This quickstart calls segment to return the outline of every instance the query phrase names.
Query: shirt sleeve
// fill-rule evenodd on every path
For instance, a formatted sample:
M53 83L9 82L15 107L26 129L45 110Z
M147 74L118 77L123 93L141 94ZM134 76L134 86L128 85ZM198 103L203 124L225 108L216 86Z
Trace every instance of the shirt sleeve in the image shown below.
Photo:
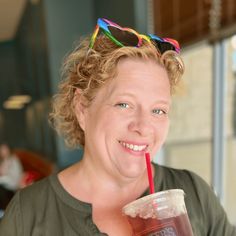
M200 201L202 205L202 209L204 209L205 220L206 220L205 224L207 228L206 227L207 236L236 236L236 230L234 226L230 223L227 217L226 213L219 200L211 188L202 178L195 174L191 172L190 173L193 181L195 186L196 186Z
M23 224L21 216L19 200L19 193L17 192L7 207L2 219L0 221L0 234L6 236L20 236L24 235L23 230Z

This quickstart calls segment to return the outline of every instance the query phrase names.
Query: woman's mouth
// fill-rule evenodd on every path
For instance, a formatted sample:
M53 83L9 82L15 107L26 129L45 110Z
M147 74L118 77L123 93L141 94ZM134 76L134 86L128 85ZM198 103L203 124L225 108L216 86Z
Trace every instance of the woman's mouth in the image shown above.
M148 145L139 145L131 143L123 142L124 141L119 141L120 144L124 147L130 150L137 152L143 151L147 149Z

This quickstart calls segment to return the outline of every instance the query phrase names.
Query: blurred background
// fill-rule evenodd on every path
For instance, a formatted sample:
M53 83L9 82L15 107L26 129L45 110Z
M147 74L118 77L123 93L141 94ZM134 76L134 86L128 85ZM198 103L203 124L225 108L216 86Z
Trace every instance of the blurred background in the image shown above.
M227 212L231 222L236 223L236 116L236 0L130 0L68 0L0 0L0 142L5 142L20 154L22 150L28 153L25 158L28 163L38 158L53 164L58 169L62 169L81 158L82 150L71 151L66 149L63 142L50 127L48 123L48 114L50 110L50 99L57 90L57 86L60 79L60 66L65 55L72 47L73 43L83 36L92 33L98 17L104 17L112 20L124 26L136 28L141 33L154 33L163 37L171 37L177 39L182 47L182 55L185 63L186 69L182 84L173 99L173 104L171 116L171 127L167 142L155 159L159 163L178 168L184 168L194 171L207 181L214 189Z

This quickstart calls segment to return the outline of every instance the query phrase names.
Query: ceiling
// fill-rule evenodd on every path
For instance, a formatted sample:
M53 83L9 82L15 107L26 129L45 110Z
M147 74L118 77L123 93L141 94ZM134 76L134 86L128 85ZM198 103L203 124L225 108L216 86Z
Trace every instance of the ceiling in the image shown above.
M0 42L3 42L11 40L15 35L21 16L24 10L25 5L27 1L28 0L0 0Z

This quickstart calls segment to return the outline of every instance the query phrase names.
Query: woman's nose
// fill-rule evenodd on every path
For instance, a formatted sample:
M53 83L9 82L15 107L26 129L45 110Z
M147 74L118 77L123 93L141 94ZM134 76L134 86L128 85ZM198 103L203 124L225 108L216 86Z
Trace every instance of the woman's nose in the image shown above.
M143 112L137 112L132 118L132 119L129 124L128 127L130 131L135 132L142 136L146 136L153 132L153 128L152 123L150 119L150 113L149 115Z

